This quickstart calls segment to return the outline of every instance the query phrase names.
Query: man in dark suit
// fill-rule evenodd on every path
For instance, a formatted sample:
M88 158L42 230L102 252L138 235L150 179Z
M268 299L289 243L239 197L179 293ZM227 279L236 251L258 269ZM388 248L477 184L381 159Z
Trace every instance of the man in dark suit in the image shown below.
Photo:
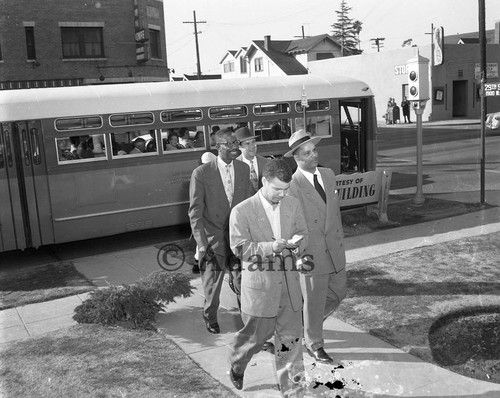
M257 353L265 342L274 334L276 343L275 358L279 387L284 396L298 396L301 389L300 375L303 371L302 346L302 296L297 265L295 259L300 256L307 243L307 226L298 200L286 194L292 175L291 171L284 160L269 160L263 171L263 186L258 193L236 206L230 215L230 240L232 250L242 257L241 312L244 327L236 333L230 358L231 365L230 378L236 388L242 390L244 372L253 355Z
M203 288L205 296L203 316L207 329L210 333L220 333L220 329L217 319L217 312L220 302L219 298L225 272L228 268L229 262L233 257L229 245L229 215L232 208L252 195L252 188L248 178L249 172L248 166L236 159L241 153L239 149L239 142L231 130L219 130L216 134L216 146L219 154L216 159L198 167L193 171L190 182L190 199L189 214L192 231L198 247Z
M265 165L268 161L268 159L257 154L257 145L256 140L257 136L253 135L248 127L241 127L235 131L235 136L240 142L240 149L242 153L238 158L249 166L250 170L250 178L254 192L255 194L262 186L262 171Z
M293 176L289 191L290 195L296 197L301 202L309 232L309 239L306 254L312 256L314 267L305 274L301 274L301 286L304 299L304 309L303 313L305 346L310 355L320 363L333 363L333 359L326 353L323 347L323 321L332 314L346 295L346 289L345 250L343 244L343 231L339 205L339 200L336 189L336 180L333 171L328 168L318 167L318 155L316 146L322 137L311 137L302 129L292 135L289 141L290 151L283 156L288 157L293 156L298 167Z

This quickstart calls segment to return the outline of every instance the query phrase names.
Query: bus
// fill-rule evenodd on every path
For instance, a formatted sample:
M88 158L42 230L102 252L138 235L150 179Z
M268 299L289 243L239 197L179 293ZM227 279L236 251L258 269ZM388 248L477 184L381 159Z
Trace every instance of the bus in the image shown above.
M288 151L288 139L293 132L305 128L310 134L323 137L318 146L322 166L331 167L337 174L375 170L376 161L376 115L373 94L365 83L351 78L303 75L298 76L103 85L0 91L0 252L114 235L127 232L182 224L188 222L189 182L192 171L199 165L202 154L207 151L215 152L211 136L216 129L248 127L258 136L258 153L268 157L279 157ZM189 144L181 147L178 142L179 135Z

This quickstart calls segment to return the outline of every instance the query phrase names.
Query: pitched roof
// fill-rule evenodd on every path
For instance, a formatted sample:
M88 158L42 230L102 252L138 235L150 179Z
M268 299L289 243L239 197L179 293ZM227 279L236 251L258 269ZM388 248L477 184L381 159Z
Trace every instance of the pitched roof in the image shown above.
M271 41L270 48L266 50L263 40L254 40L252 43L258 48L276 64L281 69L288 75L296 75L307 74L308 70L292 55L285 52L290 44L290 41Z
M466 42L470 39L476 39L476 44L479 43L479 32L472 32L460 34L450 35L446 35L446 29L445 32L444 43L447 44L459 44L460 39L464 44L471 44L471 42ZM486 38L486 44L494 44L494 39L495 29L486 30L485 34Z
M336 41L328 34L319 35L290 41L289 45L286 51L287 53L292 54L306 53L308 52L323 40L328 40L332 42L340 48L340 44Z
M460 38L457 44L479 44L479 38Z

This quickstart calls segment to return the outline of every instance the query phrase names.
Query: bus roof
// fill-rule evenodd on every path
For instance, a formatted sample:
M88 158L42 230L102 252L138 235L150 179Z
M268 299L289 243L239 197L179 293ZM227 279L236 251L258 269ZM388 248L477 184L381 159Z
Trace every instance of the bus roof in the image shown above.
M191 108L207 106L220 106L233 104L270 103L282 101L300 100L304 90L308 99L368 97L373 95L369 87L364 82L346 77L332 76L326 78L313 75L298 75L293 76L208 80L173 82L139 83L123 84L13 90L0 91L0 121L28 120L32 119L146 111Z

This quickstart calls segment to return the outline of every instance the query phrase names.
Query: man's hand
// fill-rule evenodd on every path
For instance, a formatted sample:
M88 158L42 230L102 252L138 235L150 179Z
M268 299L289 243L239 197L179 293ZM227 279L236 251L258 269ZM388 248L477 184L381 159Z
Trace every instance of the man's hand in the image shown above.
M202 246L204 247L199 247L198 250L199 259L201 260L205 255L207 250L207 246Z
M283 239L275 239L272 246L273 252L277 253L281 253L287 246L287 241Z
M294 235L291 239L287 240L286 244L286 248L291 249L296 249L300 244L303 239L303 236L301 235Z

